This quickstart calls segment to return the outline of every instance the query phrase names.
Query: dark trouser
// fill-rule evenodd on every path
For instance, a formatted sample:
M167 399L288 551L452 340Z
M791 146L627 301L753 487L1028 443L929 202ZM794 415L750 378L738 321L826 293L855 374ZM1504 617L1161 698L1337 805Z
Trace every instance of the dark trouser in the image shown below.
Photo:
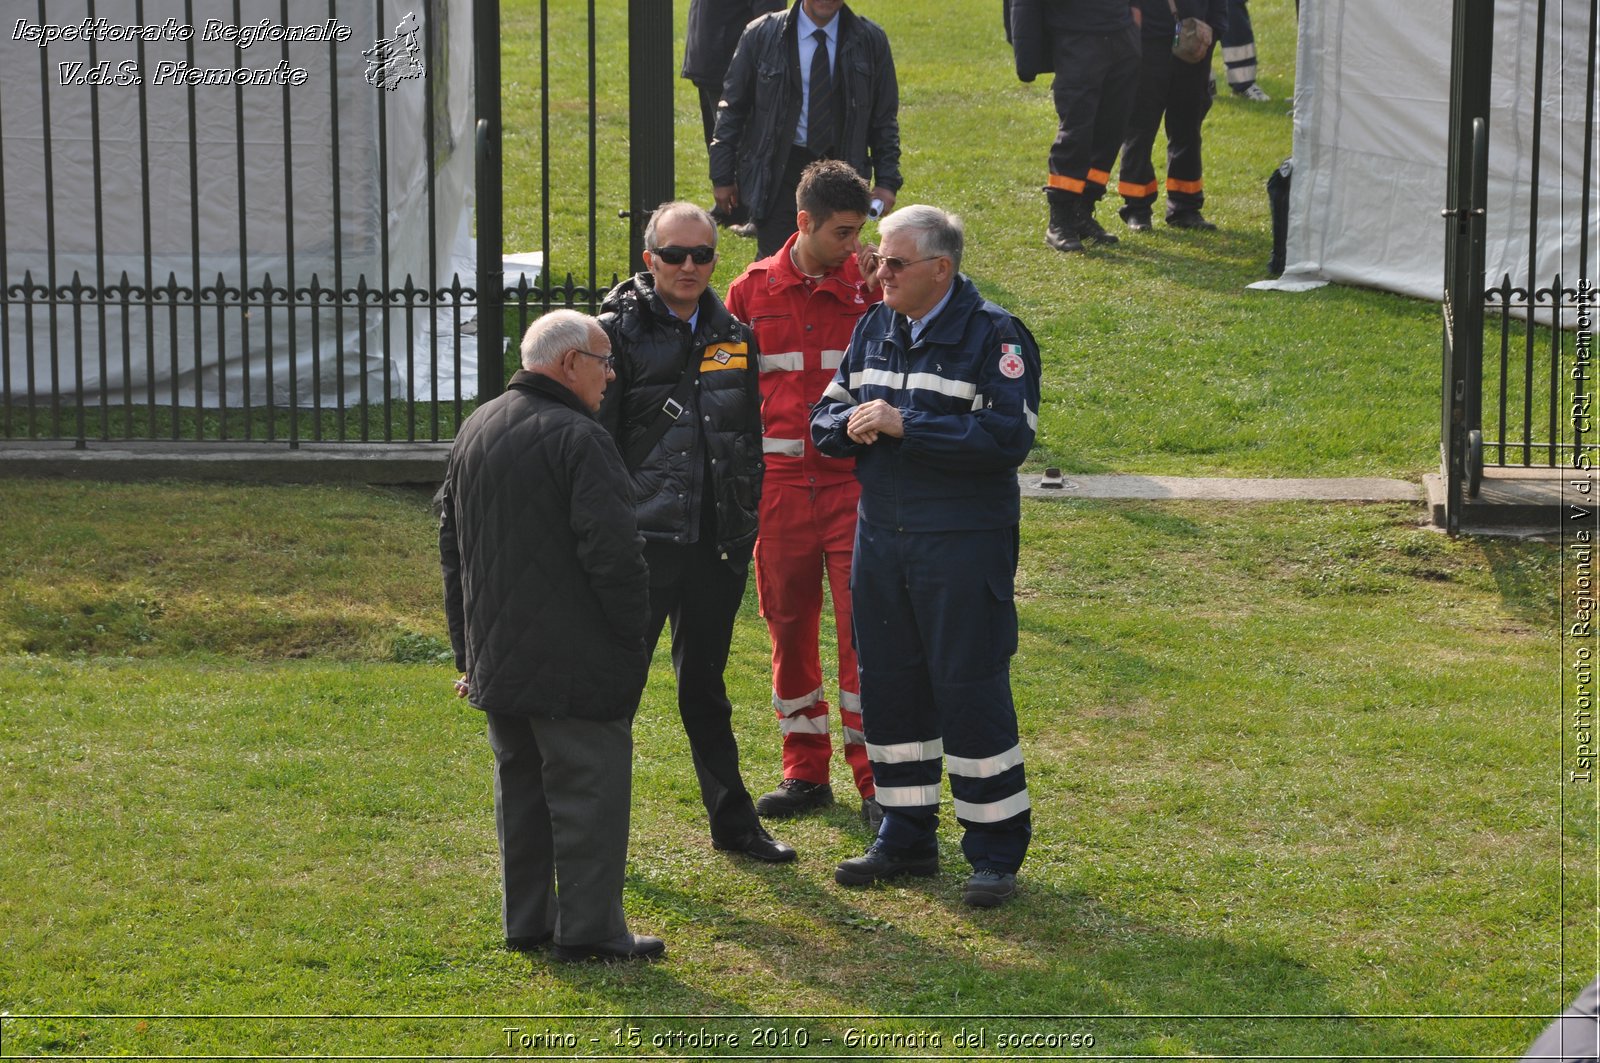
M748 572L748 556L736 567L718 556L713 543L705 542L684 546L650 542L644 551L650 572L651 627L648 641L653 651L664 624L670 620L672 660L677 677L678 706L689 744L714 843L735 844L760 825L752 801L740 774L737 743L731 726L732 708L723 680L736 616L741 605Z
M1112 166L1123 141L1138 82L1140 43L1136 26L1111 34L1069 33L1050 24L1055 74L1052 93L1058 118L1058 132L1049 154L1047 187L1055 193L1093 204L1104 195ZM1046 7L1047 25L1060 20L1060 5Z
M801 145L791 144L788 149L787 161L770 196L764 216L757 218L757 258L764 258L777 252L797 229L796 193L800 177L806 166L821 157Z
M1168 147L1166 188L1168 217L1178 211L1199 210L1204 202L1201 149L1201 125L1210 108L1210 53L1199 63L1187 63L1153 44L1144 53L1137 96L1122 153L1118 190L1126 202L1120 213L1125 218L1133 214L1149 215L1160 191L1152 160L1153 147L1164 116Z
M1246 0L1229 0L1227 7L1228 22L1226 31L1219 38L1226 71L1226 81L1234 91L1242 91L1255 82L1257 74L1257 52Z
M1031 814L1010 687L1009 664L1018 642L1013 590L1018 544L1018 528L947 532L900 532L859 521L852 574L854 624L861 672L863 722L884 819L878 838L889 846L919 854L934 852L942 764L948 771L956 819L964 827L963 852L973 867L1009 873L1021 866L1031 835Z
M541 938L553 932L557 944L585 945L609 940L627 932L622 903L630 815L632 742L630 717L612 721L538 718L488 712L488 737L495 757L494 792L497 832L502 863L504 932L508 938Z

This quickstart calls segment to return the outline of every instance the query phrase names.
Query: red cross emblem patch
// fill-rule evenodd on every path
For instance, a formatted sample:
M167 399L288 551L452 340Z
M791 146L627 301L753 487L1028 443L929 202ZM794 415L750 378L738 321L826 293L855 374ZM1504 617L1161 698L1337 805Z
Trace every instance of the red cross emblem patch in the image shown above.
M1020 353L1020 345L1007 343L1001 345L1001 357L998 364L1000 372L1009 379L1015 379L1021 377L1025 370L1025 364Z

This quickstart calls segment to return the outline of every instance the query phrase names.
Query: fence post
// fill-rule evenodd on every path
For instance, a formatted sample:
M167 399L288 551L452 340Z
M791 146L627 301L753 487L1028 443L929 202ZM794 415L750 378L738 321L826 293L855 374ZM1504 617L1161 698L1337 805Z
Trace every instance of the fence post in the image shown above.
M629 76L631 156L630 161L630 267L638 269L644 247L643 234L651 212L661 203L675 198L674 135L673 8L672 0L629 0Z
M503 216L501 190L501 121L500 0L474 0L476 144L475 159L477 254L477 304L478 391L480 399L493 398L504 391L504 335Z

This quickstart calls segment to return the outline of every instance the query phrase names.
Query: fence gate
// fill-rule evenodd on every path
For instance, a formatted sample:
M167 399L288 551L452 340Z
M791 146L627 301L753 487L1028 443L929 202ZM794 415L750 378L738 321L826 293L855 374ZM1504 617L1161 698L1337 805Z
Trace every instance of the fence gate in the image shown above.
M0 45L0 440L329 442L447 440L476 401L504 387L507 333L555 305L592 310L615 276L634 262L648 207L672 197L672 4L645 0L586 5L466 0L38 0L9 8ZM631 183L612 179L622 154L634 158ZM502 265L510 231L516 271ZM581 205L562 200L563 190L578 189Z
M1596 298L1593 274L1597 6L1596 0L1540 0L1517 11L1518 27L1502 27L1501 44L1514 53L1501 65L1531 63L1532 74L1525 127L1497 131L1525 162L1513 180L1525 193L1525 216L1512 216L1509 204L1491 201L1487 189L1495 131L1491 118L1495 5L1494 0L1455 0L1446 224L1441 459L1446 489L1446 527L1455 534L1465 500L1476 495L1485 466L1589 468L1598 451L1592 407L1594 368L1572 354L1586 355ZM1485 283L1485 240L1489 223L1526 229L1527 259L1519 278L1507 272L1491 287ZM1567 187L1572 160L1578 158L1576 188Z

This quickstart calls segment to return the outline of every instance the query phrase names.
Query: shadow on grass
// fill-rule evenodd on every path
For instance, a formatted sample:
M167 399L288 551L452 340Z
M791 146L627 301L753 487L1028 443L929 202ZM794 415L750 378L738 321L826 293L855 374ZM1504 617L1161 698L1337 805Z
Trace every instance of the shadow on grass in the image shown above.
M908 1050L905 1059L956 1048L982 1030L990 1051L1001 1049L1003 1035L1092 1036L1094 1053L1227 1054L1250 1052L1295 1056L1417 1057L1439 1048L1397 1024L1348 1015L1317 973L1279 949L1246 941L1190 934L1136 920L1081 892L1059 889L1022 876L1018 898L1002 909L982 911L962 906L958 890L966 869L954 844L946 844L941 874L857 890L819 886L784 869L752 868L749 887L769 893L803 921L766 919L745 906L711 900L690 886L632 877L631 902L682 919L675 932L722 956L742 951L761 972L747 981L735 974L724 990L694 983L696 961L674 962L670 935L668 960L619 975L615 967L552 965L551 975L581 993L604 991L619 979L660 1018L670 1001L671 1017L687 1028L734 1029L725 1016L752 1016L751 984L776 978L783 987L781 1006L743 1026L804 1026L813 1048L831 1037L833 1046L863 1048ZM991 1058L1019 1057L1066 1044L1015 1044ZM824 1002L850 1000L845 1016ZM889 904L903 914L885 918Z

